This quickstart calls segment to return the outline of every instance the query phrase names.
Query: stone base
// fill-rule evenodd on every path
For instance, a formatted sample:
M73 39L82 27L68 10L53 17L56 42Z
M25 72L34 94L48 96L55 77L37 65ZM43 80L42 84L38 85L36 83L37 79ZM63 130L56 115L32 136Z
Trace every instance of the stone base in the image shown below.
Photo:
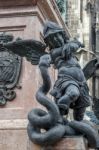
M47 147L43 147L37 146L33 144L33 147L36 147L32 150L89 150L87 148L84 140L83 137L68 137L64 138L60 141L54 145L49 146Z

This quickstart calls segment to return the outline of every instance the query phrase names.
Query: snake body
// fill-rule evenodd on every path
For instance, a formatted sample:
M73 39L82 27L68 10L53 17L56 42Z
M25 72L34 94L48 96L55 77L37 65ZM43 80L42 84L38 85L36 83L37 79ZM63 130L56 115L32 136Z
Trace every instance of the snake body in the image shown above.
M61 120L59 110L56 104L49 99L46 95L48 92L51 86L51 82L50 77L48 71L49 63L46 62L49 61L49 54L48 57L46 55L46 60L43 56L42 59L40 61L39 66L41 73L43 81L43 84L39 89L36 94L36 98L39 103L45 107L46 107L48 112L45 111L40 109L33 109L28 115L29 122L27 130L28 132L28 134L31 140L32 141L37 144L42 145L49 145L54 143L58 141L64 136L65 132L65 126L57 122L60 121L61 123ZM41 129L44 129L45 131L46 132L41 132Z

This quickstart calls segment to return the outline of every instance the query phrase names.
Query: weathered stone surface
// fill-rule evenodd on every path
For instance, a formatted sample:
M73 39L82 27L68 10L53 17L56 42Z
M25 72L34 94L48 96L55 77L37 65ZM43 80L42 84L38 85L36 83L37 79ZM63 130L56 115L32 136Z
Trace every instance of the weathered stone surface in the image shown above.
M37 0L23 0L19 1L15 0L11 1L13 0L8 0L4 1L0 0L0 6L23 6L28 5L26 6L31 5L36 5L37 4Z
M0 150L30 150L26 147L29 147L29 142L28 137L26 131L27 130L0 130Z
M35 150L87 150L86 145L84 141L83 137L66 137L68 138L64 138L56 144L52 146L44 147L42 147L42 148L33 144L32 143L32 147L35 147Z
M8 120L7 124L1 126L0 129L0 150L89 150L86 147L84 140L82 137L70 137L64 138L56 144L52 146L53 145L46 147L42 147L34 144L29 140L26 129L27 124L27 120L25 120L24 119L23 124L21 120L17 120L15 121L11 121L9 122ZM13 128L11 127L12 125L13 123ZM8 127L7 129L7 125L8 123ZM2 122L3 124L3 121Z

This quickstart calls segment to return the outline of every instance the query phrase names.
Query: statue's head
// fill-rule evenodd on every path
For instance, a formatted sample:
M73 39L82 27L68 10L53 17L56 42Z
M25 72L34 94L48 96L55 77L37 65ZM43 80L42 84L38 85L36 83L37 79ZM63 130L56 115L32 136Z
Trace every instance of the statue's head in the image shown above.
M46 21L43 32L44 36L44 40L47 45L47 47L48 45L50 49L57 48L63 46L69 38L66 34L65 30L59 26L55 23L50 21L48 21L47 23Z

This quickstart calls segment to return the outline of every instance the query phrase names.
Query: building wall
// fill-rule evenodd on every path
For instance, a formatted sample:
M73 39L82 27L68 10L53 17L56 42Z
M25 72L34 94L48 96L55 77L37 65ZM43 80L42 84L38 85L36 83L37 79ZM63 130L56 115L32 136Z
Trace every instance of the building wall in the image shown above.
M99 52L99 1L97 0L96 1L96 51Z
M95 14L95 18L93 20L95 33L94 31L95 36L94 34L95 40L94 47L94 51L98 59L99 57L99 1L97 0L96 0L94 6L93 4L94 12L93 10L92 14ZM93 83L94 87L94 91L93 94L94 92L94 97L98 98L99 100L99 70L97 70L95 74L95 78L93 82L95 83Z
M86 9L87 0L67 0L67 7L66 22L69 29L70 30L73 37L78 37L78 39L84 43L87 50L91 49L89 47L89 32L90 34L89 28L90 20L89 22L90 17L87 13L85 7Z

